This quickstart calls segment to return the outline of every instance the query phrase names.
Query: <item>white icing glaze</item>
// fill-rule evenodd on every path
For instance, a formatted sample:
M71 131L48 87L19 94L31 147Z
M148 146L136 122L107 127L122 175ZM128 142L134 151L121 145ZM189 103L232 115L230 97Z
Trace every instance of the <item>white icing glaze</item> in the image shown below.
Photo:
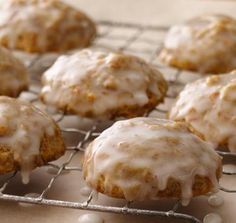
M218 207L222 205L223 205L224 201L223 197L218 194L214 194L212 195L208 198L208 202L211 206Z
M166 90L166 84L161 74L142 60L134 56L119 54L109 53L93 52L89 50L84 50L69 56L61 56L50 69L45 72L43 76L43 82L44 86L41 93L43 100L47 103L55 105L59 107L68 107L82 115L92 111L95 117L109 116L109 111L114 110L118 108L122 109L126 106L132 106L137 105L141 107L147 104L149 100L147 92L150 92L156 96L156 98L160 100Z
M95 190L93 190L92 193L92 197L93 201L98 201L99 197L99 193Z
M196 175L205 176L209 178L213 185L213 191L218 190L218 183L216 177L216 172L221 164L221 159L213 149L212 145L203 141L198 137L190 132L185 125L171 121L152 118L137 118L123 121L119 121L105 131L89 145L86 151L83 169L85 180L92 187L97 188L99 178L103 175L104 181L105 193L109 194L115 185L121 189L126 199L130 201L134 200L155 199L158 191L166 190L168 179L172 178L180 183L182 193L181 197L183 205L187 205L192 197L192 187ZM150 174L147 181L145 174Z
M219 215L215 213L211 213L207 215L206 215L203 220L203 223L223 223L223 221L220 215Z
M23 88L27 88L27 87L29 83L29 76L26 69L22 63L17 59L7 50L1 47L0 48L0 84L1 82L0 89L0 95L7 95L16 97Z
M165 39L164 43L164 47L163 54L160 55L168 64L173 58L179 61L183 61L180 63L190 63L197 67L200 72L207 72L214 66L219 63L226 67L226 71L232 70L236 68L236 20L232 18L226 16L218 15L205 15L193 19L183 24L173 26L169 31Z
M236 165L234 164L224 164L223 167L223 171L225 172L236 173Z
M81 40L81 45L87 45L83 41L87 42L95 33L95 28L90 24L92 23L86 15L70 7L61 1L57 0L23 0L19 1L13 0L8 0L1 4L0 13L0 39L8 38L9 44L8 48L17 48L18 40L20 40L23 35L31 34L35 34L37 38L34 39L36 45L42 52L47 51L48 44L53 35L57 35L55 44L61 44L66 41L71 41L73 36L74 37ZM69 32L72 30L73 28L73 32Z
M90 187L86 186L84 188L83 186L80 190L80 194L83 196L87 197L92 193L92 189Z
M227 145L232 152L236 152L236 108L235 104L236 100L236 72L231 72L233 73L223 75L213 76L198 80L192 83L188 84L180 94L176 103L170 111L170 118L174 120L183 120L192 126L194 130L203 135L204 139L214 144L215 147L222 145Z
M100 216L96 214L91 213L89 214L85 214L80 216L78 220L79 223L104 223L104 221Z
M13 152L14 158L20 165L23 183L28 183L30 171L33 169L36 155L39 155L40 151L39 151L42 138L46 133L49 137L54 135L54 126L52 120L47 115L43 113L38 109L30 104L29 103L7 97L1 96L0 99L0 145L7 146Z

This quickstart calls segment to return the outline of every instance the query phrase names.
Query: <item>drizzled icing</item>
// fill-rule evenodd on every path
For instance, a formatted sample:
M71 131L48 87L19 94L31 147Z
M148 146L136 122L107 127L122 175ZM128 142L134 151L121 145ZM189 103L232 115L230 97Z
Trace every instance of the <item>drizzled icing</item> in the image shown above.
M4 46L11 48L22 48L22 38L28 36L27 39L29 47L34 46L38 51L43 52L54 49L56 47L62 50L68 48L76 42L78 47L85 46L88 44L95 34L95 27L92 21L84 14L59 0L7 0L1 5L0 12L0 39L3 44L7 38L8 45L4 44ZM22 49L25 50L32 50L30 49Z
M204 217L203 222L204 223L223 223L223 221L220 215L216 213L210 213Z
M90 187L84 186L86 187L82 187L80 190L80 193L82 196L89 197L89 196L92 192L92 189Z
M54 134L54 126L52 120L45 114L35 107L26 102L2 96L0 98L0 144L2 147L6 147L12 151L14 156L14 160L19 163L21 172L22 178L23 183L28 183L30 171L35 167L35 157L40 154L40 147L41 141L44 135L53 136Z
M91 213L89 214L85 214L80 216L78 220L78 223L104 223L103 217L102 219L98 214Z
M0 89L0 95L4 95L16 97L20 92L21 90L26 89L27 89L29 81L29 76L26 69L22 63L16 58L7 50L1 47L0 48L0 84L1 82Z
M157 193L166 189L168 180L171 178L176 180L181 185L181 198L184 205L188 204L192 196L192 187L197 175L209 178L213 186L212 191L219 189L216 174L221 165L221 159L210 144L203 141L198 137L190 132L184 124L178 123L171 121L152 118L137 118L128 120L116 122L113 126L106 130L87 147L83 168L85 180L91 187L98 188L101 178L104 185L104 193L110 195L113 187L119 187L127 200L131 201L135 200L156 199Z
M210 205L214 207L218 207L222 205L223 205L224 201L223 197L218 194L215 194L211 195L208 199L209 206Z
M222 145L227 145L231 152L236 152L236 108L235 104L236 100L236 73L235 71L229 74L208 77L189 84L185 88L180 94L176 103L170 112L170 118L174 120L183 120L189 124L194 130L202 135L204 139L214 144L215 147Z
M188 68L188 65L192 69L205 73L206 72L214 72L216 68L221 70L218 72L227 72L236 68L236 20L227 16L219 15L205 15L193 19L183 24L173 26L169 31L164 42L164 48L160 56L162 60L170 64L175 63L182 64L183 68Z
M154 94L157 101L162 99L167 89L167 85L161 73L160 73L141 59L134 56L121 54L96 52L88 50L84 50L69 56L61 56L50 69L45 72L43 76L43 82L44 86L41 93L43 100L47 103L55 105L58 107L66 107L78 113L83 116L89 113L96 117L109 117L109 111L121 109L127 106L146 106L149 102L149 98L148 93Z

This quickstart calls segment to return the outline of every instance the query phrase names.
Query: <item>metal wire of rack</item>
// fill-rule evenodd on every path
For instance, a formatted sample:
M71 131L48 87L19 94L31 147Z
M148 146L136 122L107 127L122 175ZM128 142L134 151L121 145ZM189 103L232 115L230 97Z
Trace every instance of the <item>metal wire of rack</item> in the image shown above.
M31 197L8 194L4 192L11 181L16 176L16 172L11 175L2 185L0 189L0 200L37 204L84 210L106 212L120 214L154 216L164 218L182 219L187 222L196 223L202 222L194 216L178 212L179 200L167 211L152 210L136 208L132 208L130 203L126 203L126 205L122 207L95 204L91 204L93 197L91 193L85 202L77 202L55 199L48 199L46 194L51 190L57 179L62 175L63 171L73 172L82 170L81 166L72 166L70 165L76 154L84 152L86 145L92 138L97 137L100 133L96 123L87 130L76 128L61 128L63 133L78 135L79 140L66 148L69 155L65 161L60 165L52 163L47 164L56 170L56 172L47 185L38 197ZM171 69L160 64L156 58L161 49L163 38L168 27L160 26L142 26L135 24L108 22L109 21L98 21L99 35L94 43L93 48L97 49L127 52L142 56L149 62L153 64L163 71L164 76L166 68L172 74L164 77L169 81L170 89L165 100L173 101L186 83L182 82L185 78L180 77L185 73L181 70ZM45 58L43 55L34 55L27 59L26 63L31 73L40 73L51 65L59 55L51 55ZM145 116L165 117L168 110L168 105L159 105L155 110ZM28 93L32 96L30 100L33 104L38 102L38 90L31 89ZM218 151L225 159L236 160L236 154ZM56 122L60 124L67 115L63 113L57 114ZM222 187L221 190L230 193L236 193L236 190L232 190ZM227 175L236 175L235 172L223 171ZM32 82L38 81L37 75L33 75ZM193 78L196 79L195 73Z

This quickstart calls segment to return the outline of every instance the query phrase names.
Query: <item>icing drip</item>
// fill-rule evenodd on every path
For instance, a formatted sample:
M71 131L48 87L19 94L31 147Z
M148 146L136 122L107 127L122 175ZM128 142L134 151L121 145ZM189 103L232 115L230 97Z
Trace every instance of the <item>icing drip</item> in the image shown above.
M110 111L115 110L118 108L122 109L128 106L143 106L149 103L149 98L148 92L154 94L157 100L160 100L165 92L167 87L164 79L160 73L141 59L134 56L110 53L93 52L89 50L84 50L69 56L61 56L50 69L45 72L43 76L43 82L44 86L41 93L43 99L46 103L62 107L68 107L75 111L77 111L81 114L85 114L92 111L95 117L102 116L108 116ZM69 97L71 101L67 101Z
M224 201L223 197L217 194L213 194L215 195L211 195L208 199L208 202L211 206L218 207L222 205L223 205Z
M227 164L223 165L223 171L226 172L232 173L236 173L236 165L232 164Z
M128 120L116 122L114 125L106 130L87 147L83 169L86 182L92 187L97 188L99 183L99 178L103 177L105 193L110 194L114 184L118 186L122 191L126 199L130 201L135 200L156 199L157 193L166 189L167 185L169 179L173 179L180 183L182 204L187 205L192 197L192 186L197 175L201 176L205 176L209 178L213 186L212 190L218 190L218 184L216 176L217 169L221 167L221 159L214 150L212 146L190 132L185 125L171 121L152 118L137 118Z
M21 171L22 179L23 183L28 183L30 171L34 168L35 156L39 155L40 144L44 134L51 136L54 134L54 126L51 119L47 115L43 113L35 107L26 102L2 96L0 98L0 115L1 113L0 122L0 145L6 146L8 148L13 151L14 159L19 163Z
M82 187L80 190L80 194L83 196L87 197L92 193L92 189L90 187L84 186L86 187Z
M223 223L223 221L220 215L219 215L215 213L211 213L207 215L206 215L203 220L203 223Z
M212 143L216 147L220 145L227 145L232 152L236 152L236 127L235 123L236 111L235 103L236 97L236 72L231 72L233 73L223 75L213 76L207 78L201 79L187 85L184 90L180 94L176 103L173 107L170 113L170 118L174 120L183 120L190 124L194 130L203 135L204 139Z
M95 214L83 214L85 215L81 215L78 220L79 223L104 223L104 221L99 215Z

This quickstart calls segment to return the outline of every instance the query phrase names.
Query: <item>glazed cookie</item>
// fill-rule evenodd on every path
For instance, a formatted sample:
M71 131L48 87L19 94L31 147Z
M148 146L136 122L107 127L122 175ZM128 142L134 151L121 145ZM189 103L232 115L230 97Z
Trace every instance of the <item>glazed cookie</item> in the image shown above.
M64 51L79 47L85 47L89 45L93 39L96 33L95 23L83 13L73 8L59 0L6 0L3 4L0 10L0 44L8 48L17 49L29 52L40 52L40 53L52 51Z
M28 88L29 80L29 76L26 69L24 65L7 50L3 48L0 47L0 95L4 95L13 97L17 97L20 93L21 91L29 89Z
M236 152L236 109L235 105L236 99L236 71L232 72L233 73L208 77L189 84L185 88L180 94L176 103L170 111L170 118L174 120L183 121L187 123L195 133L199 135L204 139L214 144L215 147L222 146L227 146L232 152Z
M153 118L136 118L128 120L116 122L113 126L106 130L87 147L84 159L83 168L83 173L86 183L97 191L116 198L124 198L129 201L140 201L149 199L168 198L181 198L183 205L187 205L192 197L205 194L218 189L218 181L221 174L221 158L214 150L211 144L206 143L197 136L191 133L185 124L172 121Z
M54 121L46 114L27 102L22 101L8 97L0 96L0 174L8 173L13 171L20 170L22 175L22 179L24 183L28 183L31 170L48 162L56 159L63 155L65 151L65 147L60 130Z
M167 84L160 72L140 58L130 55L111 53L94 52L89 50L84 50L69 56L61 56L50 69L45 72L42 79L43 85L41 96L42 100L47 104L53 105L66 112L77 114L81 116L100 119L111 119L122 116L129 117L139 116L153 109L158 103L162 102L167 90Z
M222 73L231 71L236 69L236 20L227 16L219 15L207 15L195 18L185 23L185 24L173 26L169 31L166 37L163 50L161 51L160 58L163 62L171 66L178 67L176 68L196 71L202 73Z

